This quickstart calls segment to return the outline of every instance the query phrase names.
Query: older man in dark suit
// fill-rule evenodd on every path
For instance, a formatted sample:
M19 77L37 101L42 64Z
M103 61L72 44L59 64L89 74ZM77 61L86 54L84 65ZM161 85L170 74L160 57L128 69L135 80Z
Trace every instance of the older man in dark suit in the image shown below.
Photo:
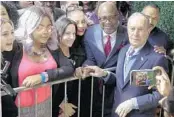
M115 84L115 89L114 100L112 117L154 117L155 115L155 109L158 105L158 102L161 98L162 97L157 91L153 90L148 90L148 87L142 87L138 86L130 85L130 71L134 70L145 69L151 69L155 66L161 66L167 70L168 70L167 60L166 60L164 56L157 53L154 50L147 40L150 33L149 22L148 18L143 14L141 13L135 13L130 16L130 17L128 21L128 34L130 45L124 46L120 52L119 51L116 73L116 78L110 76L114 75L110 73L109 73L102 69L96 66L92 66L88 67L88 69L92 69L94 71L89 74L92 76L101 77L105 76L104 81L105 79L106 85L107 83L111 84Z

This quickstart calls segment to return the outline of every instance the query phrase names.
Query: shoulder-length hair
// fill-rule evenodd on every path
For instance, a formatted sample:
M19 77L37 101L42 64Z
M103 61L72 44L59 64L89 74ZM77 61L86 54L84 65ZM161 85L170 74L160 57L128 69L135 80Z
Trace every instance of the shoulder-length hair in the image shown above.
M57 20L55 24L56 26L58 36L58 40L60 43L60 38L62 37L65 32L66 29L68 25L73 24L75 27L77 31L76 23L72 20L68 18L64 15L65 16L62 16Z
M32 36L31 36L34 31L39 25L42 19L46 16L49 18L53 26L53 29L52 34L50 38L47 43L47 47L51 50L56 50L58 48L57 33L55 30L54 26L53 16L49 15L51 14L49 10L47 8L36 6L32 6L30 7L24 11L24 12L19 19L18 25L18 29L15 31L15 35L18 42L19 41L23 43L25 47L31 47L33 45L33 41Z

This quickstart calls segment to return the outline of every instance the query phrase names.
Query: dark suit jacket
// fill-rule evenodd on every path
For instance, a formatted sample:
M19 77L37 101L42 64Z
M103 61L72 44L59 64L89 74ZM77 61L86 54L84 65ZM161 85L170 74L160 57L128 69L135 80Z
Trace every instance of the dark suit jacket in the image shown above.
M169 38L166 33L165 33L157 27L155 27L151 32L149 36L149 40L148 38L149 43L153 46L155 45L159 46L163 46L167 51L167 52L171 50L173 47L173 43Z
M85 48L87 56L87 60L82 64L85 65L94 65L99 66L99 67L104 69L107 68L116 67L117 63L118 53L121 48L127 43L127 30L121 26L119 25L117 30L116 41L115 45L110 54L108 57L105 56L103 44L103 31L99 24L97 24L88 28L87 32L86 32L84 40ZM100 79L95 79L94 82L94 92L93 115L94 117L99 116L100 116L101 112L101 107L102 101L101 103L102 95L99 91L99 87L98 80ZM112 86L111 85L107 85L106 87L105 102L105 107L104 112L105 116L110 116L111 112L112 105L113 101L113 97L114 91ZM115 70L114 68L113 73Z
M172 40L170 40L167 34L157 27L155 27L151 32L149 36L149 40L148 38L149 43L153 46L155 45L159 46L163 46L166 50L167 54L170 55L170 52L174 47L173 48L174 44ZM171 78L172 74L172 64L170 60L169 62L169 75Z
M116 72L116 77L115 81L116 81L115 93L114 98L115 102L113 106L113 112L112 117L118 117L118 115L114 113L115 109L119 106L118 105L127 100L135 97L137 98L137 102L138 104L139 110L133 110L125 117L154 117L155 113L155 108L157 107L159 99L161 99L161 95L156 91L148 90L148 88L146 87L139 87L131 85L130 84L130 72L128 75L125 82L124 81L123 75L124 69L124 62L126 54L127 51L130 45L127 45L121 50L119 54L117 67ZM137 56L136 60L130 71L132 70L147 69L151 69L155 66L160 66L164 67L165 70L168 70L168 65L167 61L164 56L154 52L153 47L147 42L144 47L140 50L140 52ZM114 79L110 80L107 82L114 82Z

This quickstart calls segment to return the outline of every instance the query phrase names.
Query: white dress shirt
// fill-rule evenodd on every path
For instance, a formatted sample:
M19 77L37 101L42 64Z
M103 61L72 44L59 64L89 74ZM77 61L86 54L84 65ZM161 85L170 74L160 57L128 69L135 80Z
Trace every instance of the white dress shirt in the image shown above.
M116 37L117 31L116 31L111 34L106 34L103 30L103 45L105 45L106 44L108 40L107 41L107 36L110 35L111 39L110 38L111 44L111 52L114 47L116 42Z

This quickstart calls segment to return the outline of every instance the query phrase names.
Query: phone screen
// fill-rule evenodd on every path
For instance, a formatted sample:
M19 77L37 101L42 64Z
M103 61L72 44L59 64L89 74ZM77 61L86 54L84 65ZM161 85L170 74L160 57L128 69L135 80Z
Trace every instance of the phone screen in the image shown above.
M158 73L150 69L145 69L147 70L135 70L131 71L131 79L130 77L131 83L130 81L131 85L142 86L149 86L156 85L156 78L155 78L157 74Z

